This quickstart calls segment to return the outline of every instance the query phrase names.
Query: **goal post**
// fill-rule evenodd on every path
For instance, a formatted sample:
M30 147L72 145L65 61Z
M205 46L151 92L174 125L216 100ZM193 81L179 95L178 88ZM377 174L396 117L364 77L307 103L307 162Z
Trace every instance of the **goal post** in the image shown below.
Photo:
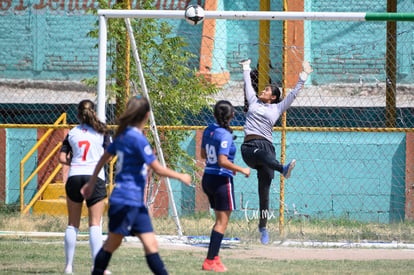
M106 110L108 22L113 19L125 19L130 36L139 41L128 22L152 19L170 23L174 34L157 38L154 47L160 46L163 39L182 43L171 36L184 37L186 42L180 46L188 51L184 55L187 59L183 61L172 52L168 52L175 61L165 65L165 73L174 74L174 62L183 62L190 69L184 74L175 75L169 79L171 89L155 91L163 101L172 92L178 97L174 104L182 106L195 99L180 96L192 92L193 86L178 87L193 71L215 87L206 94L200 94L199 98L207 98L211 104L220 99L229 99L236 108L236 114L232 124L235 130L236 146L240 148L244 136L242 128L244 122L243 77L239 61L250 57L252 72L260 73L259 66L266 66L265 81L278 84L287 94L295 84L304 59L309 60L315 70L286 114L286 125L276 122L273 135L277 159L288 160L295 158L298 164L289 182L278 190L276 180L272 181L269 217L279 220L286 216L288 222L270 223L269 227L287 236L303 229L303 221L314 219L348 219L362 221L394 222L404 220L407 215L414 218L414 213L408 213L408 204L404 192L409 171L414 168L414 160L404 148L412 148L414 144L414 119L413 115L414 99L411 53L414 43L409 35L414 17L414 13L316 12L216 11L205 10L205 21L193 27L184 21L184 10L98 10L99 24L98 117L105 122ZM169 123L168 117L174 114L172 110L161 110L156 115L166 120L161 124L151 122L156 143L160 141L156 129L189 133L180 143L189 151L196 165L200 168L203 162L198 155L200 136L203 128L214 120L210 109L188 114L179 124ZM235 180L237 209L232 216L234 227L246 233L245 238L252 238L251 231L257 232L257 223L249 221L258 219L257 176L254 171L248 180L237 174ZM192 191L175 190L174 183L167 182L167 190L179 236L183 234L180 221L184 212L197 217L198 212L208 212L208 204L199 185ZM151 68L158 61L148 48L138 53L135 46L136 72L145 94L145 79L157 73ZM193 235L209 234L210 227L185 221L185 233ZM258 36L260 20L272 21L266 40ZM396 33L386 33L386 22L402 22ZM288 29L280 21L308 23ZM387 48L389 37L395 37L399 40L392 49ZM166 163L161 147L157 143L157 151L162 163ZM262 45L270 49L264 59L259 49ZM238 149L236 164L246 166ZM141 68L139 57L151 56ZM392 100L396 112L390 111L388 100ZM149 93L159 88L153 81ZM389 74L396 74L396 81L390 81ZM290 227L286 233L279 226ZM386 120L395 121L391 128ZM390 98L389 87L393 90ZM299 221L298 229L294 221Z
M407 21L411 22L414 21L414 13L388 13L344 12L287 12L253 11L205 11L205 19L251 20L291 20L324 21L328 20L333 21ZM106 67L107 35L106 18L147 18L170 19L184 19L184 11L168 10L120 10L102 9L97 12L99 19L99 46L98 69L98 108L97 112L98 116L102 121L106 121L105 114L105 99Z

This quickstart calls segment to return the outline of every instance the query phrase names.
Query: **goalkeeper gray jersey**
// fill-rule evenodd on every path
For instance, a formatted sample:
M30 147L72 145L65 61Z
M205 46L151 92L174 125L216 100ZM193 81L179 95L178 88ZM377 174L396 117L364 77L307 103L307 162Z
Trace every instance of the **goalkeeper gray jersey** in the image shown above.
M272 132L272 128L283 112L285 112L291 105L299 92L303 86L304 82L300 77L295 86L281 102L272 104L264 103L257 98L254 90L251 84L250 71L243 71L243 75L245 86L246 99L247 99L249 107L246 116L246 121L244 127L244 131L245 135L258 135L263 137L273 143Z

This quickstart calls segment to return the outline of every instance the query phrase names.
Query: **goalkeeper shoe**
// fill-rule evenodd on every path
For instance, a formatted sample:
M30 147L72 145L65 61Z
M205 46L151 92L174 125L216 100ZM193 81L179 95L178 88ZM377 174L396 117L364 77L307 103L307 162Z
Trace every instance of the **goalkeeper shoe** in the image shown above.
M259 231L261 235L261 239L260 237L261 243L265 245L269 243L269 235L267 229L264 227L259 227Z
M283 166L283 175L285 178L289 178L291 176L291 172L295 166L296 161L294 158L291 162L286 165Z
M245 59L247 60L243 60L239 62L240 66L241 64L244 71L249 70L251 70L250 66L251 60L249 59Z

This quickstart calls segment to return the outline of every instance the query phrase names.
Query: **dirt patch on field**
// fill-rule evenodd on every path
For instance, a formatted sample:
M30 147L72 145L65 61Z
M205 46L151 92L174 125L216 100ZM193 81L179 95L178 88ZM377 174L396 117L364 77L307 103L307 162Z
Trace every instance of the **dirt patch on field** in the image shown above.
M290 247L283 247L273 246L252 246L243 249L235 248L228 252L228 257L243 258L264 258L282 260L372 260L387 259L391 260L402 259L414 259L414 250L402 249L368 249L364 248L360 249L352 248L312 248Z
M379 248L374 246L358 248L357 245L345 247L332 247L327 244L326 247L307 247L301 246L291 247L284 244L274 243L269 245L253 244L232 244L221 249L220 254L227 258L246 259L252 259L256 258L282 260L379 260L383 259L392 260L397 260L414 259L414 250L410 245L400 246L409 248L395 248ZM175 250L189 250L202 253L207 253L208 244L196 245L171 241L171 239L165 240L159 238L159 243L160 249ZM140 242L128 242L127 240L126 245L140 245Z

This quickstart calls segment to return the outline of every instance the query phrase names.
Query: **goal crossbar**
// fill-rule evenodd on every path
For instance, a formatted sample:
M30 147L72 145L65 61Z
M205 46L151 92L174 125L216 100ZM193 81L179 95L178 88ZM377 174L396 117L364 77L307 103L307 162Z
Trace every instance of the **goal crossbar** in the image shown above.
M414 13L399 13L385 12L377 13L355 12L295 12L273 11L205 11L205 19L212 19L249 20L302 20L319 21L323 20L350 21L414 21ZM98 72L99 76L98 81L98 93L97 114L100 119L105 122L105 89L106 59L106 50L107 30L106 19L111 18L133 18L184 19L185 10L123 10L99 9L97 13L99 17L99 38L100 42L98 60Z
M326 20L345 21L414 21L414 13L389 13L385 12L379 13L353 12L300 12L268 11L205 11L205 19L217 19L240 20L307 20L322 21ZM185 11L181 10L120 10L100 9L98 12L98 16L103 16L107 18L150 18L183 19Z

